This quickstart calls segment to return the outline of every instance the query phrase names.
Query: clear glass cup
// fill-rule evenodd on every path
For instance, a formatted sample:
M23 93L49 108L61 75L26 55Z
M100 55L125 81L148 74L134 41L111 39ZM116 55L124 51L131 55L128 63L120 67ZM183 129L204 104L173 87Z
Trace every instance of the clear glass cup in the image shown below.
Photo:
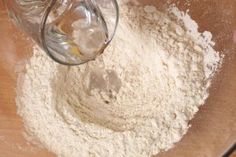
M119 9L116 0L4 0L5 3L8 9L9 14L13 21L27 33L39 44L52 59L59 63L67 65L78 65L95 59L100 54L101 54L111 41L115 33L117 27L119 16Z

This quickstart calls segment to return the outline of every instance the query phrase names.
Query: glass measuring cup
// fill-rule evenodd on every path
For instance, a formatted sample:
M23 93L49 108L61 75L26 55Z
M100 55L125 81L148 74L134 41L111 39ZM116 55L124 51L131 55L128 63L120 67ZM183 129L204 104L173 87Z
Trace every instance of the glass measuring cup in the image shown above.
M117 27L119 16L119 9L116 0L5 0L5 3L8 9L9 15L13 18L14 22L33 38L45 51L52 59L59 63L67 65L78 65L89 61L95 59L98 55L102 53L114 36Z

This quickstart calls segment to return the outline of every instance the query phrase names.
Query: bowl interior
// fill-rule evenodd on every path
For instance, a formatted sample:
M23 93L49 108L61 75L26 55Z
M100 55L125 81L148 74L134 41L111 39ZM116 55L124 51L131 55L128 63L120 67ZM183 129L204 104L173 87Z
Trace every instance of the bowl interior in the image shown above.
M192 126L188 132L184 137L175 147L168 151L159 154L158 157L182 157L187 156L191 157L210 156L220 156L236 141L236 104L235 106L236 98L236 24L236 2L231 0L226 0L222 1L218 0L193 0L189 1L165 0L139 0L143 5L148 4L154 5L160 10L165 11L168 6L173 3L181 10L185 11L188 10L191 17L199 24L199 31L210 31L213 35L213 40L216 42L215 49L221 52L225 57L222 67L214 81L210 92L210 96L205 105L201 107L195 118L190 122ZM14 26L9 19L1 0L0 3L0 31L1 35L0 42L0 93L0 154L3 156L19 157L20 156L29 157L33 156L38 157L42 156L47 157L53 157L56 156L46 150L29 143L25 139L23 134L24 130L23 123L16 113L15 100L15 90L17 74L16 71L23 67L18 65L25 62L31 55L33 42L27 38L27 36Z

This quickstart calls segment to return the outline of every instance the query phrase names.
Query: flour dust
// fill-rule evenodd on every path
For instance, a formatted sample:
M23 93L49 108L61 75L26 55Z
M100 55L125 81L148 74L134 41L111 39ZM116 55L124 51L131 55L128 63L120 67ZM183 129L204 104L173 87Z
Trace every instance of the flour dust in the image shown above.
M18 87L17 101L18 113L23 119L28 133L41 143L44 147L61 157L148 157L161 151L170 149L174 143L178 142L188 130L190 121L198 110L199 106L203 105L207 97L211 81L221 61L220 55L212 47L211 33L207 32L202 34L197 31L197 24L191 24L192 29L188 27L189 22L194 22L187 14L183 14L176 8L172 7L172 12L184 25L171 19L168 15L160 12L154 6L131 6L122 3L120 14L120 21L115 38L105 52L94 61L75 67L66 67L53 62L41 49L35 46L34 54L26 66L26 72L22 74L24 79Z

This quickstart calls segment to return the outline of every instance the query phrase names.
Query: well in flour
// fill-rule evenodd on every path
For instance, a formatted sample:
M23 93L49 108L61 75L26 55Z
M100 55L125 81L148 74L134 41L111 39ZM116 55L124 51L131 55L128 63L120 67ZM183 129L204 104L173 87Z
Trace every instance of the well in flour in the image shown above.
M167 150L172 147L174 143L179 141L189 128L189 122L208 96L208 90L211 78L215 71L220 60L219 54L212 48L212 44L199 42L181 25L171 19L166 15L153 8L151 10L144 7L130 6L123 3L121 7L120 23L115 38L103 54L94 61L78 67L66 67L53 62L39 48L35 48L34 54L27 65L22 88L18 90L17 104L19 113L22 117L29 133L39 141L48 149L61 157L133 157L148 157L163 150ZM216 56L211 60L207 60L206 56Z

